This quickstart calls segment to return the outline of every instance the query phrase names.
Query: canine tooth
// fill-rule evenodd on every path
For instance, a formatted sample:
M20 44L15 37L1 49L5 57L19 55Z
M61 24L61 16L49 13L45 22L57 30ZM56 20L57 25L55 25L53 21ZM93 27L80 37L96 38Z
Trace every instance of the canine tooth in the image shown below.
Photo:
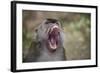
M49 44L52 49L56 49L57 48L56 44L52 45L49 41Z

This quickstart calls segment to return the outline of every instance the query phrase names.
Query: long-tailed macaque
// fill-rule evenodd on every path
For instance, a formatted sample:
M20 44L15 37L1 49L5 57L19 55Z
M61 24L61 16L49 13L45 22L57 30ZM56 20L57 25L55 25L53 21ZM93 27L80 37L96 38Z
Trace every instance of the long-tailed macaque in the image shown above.
M47 19L45 20L40 24L36 30L36 41L33 40L33 42L29 50L29 52L26 57L26 58L23 59L23 62L39 62L54 61L61 61L65 60L65 53L63 45L63 40L64 42L63 37L63 33L61 27L61 25L59 21L55 19Z

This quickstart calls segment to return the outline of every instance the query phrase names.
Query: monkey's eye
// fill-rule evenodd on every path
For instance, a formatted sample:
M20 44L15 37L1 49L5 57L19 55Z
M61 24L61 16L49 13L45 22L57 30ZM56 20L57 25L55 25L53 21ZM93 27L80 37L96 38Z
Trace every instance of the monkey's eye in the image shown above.
M60 23L56 22L57 25L60 25L58 24Z
M45 24L49 24L51 22L45 22Z

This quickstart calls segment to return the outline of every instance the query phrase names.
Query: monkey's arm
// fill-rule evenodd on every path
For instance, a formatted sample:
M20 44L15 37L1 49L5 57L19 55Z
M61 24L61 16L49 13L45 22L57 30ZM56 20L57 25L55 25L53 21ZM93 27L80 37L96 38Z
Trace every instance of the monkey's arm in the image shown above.
M23 62L36 62L37 57L39 56L39 52L38 47L39 47L39 43L35 41L32 42L27 55L26 56L23 60Z

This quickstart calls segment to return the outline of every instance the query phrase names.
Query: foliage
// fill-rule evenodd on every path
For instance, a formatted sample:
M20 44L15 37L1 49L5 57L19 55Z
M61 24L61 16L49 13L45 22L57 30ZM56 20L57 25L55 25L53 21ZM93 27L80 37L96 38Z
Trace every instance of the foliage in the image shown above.
M55 18L59 20L61 22L63 31L65 35L64 40L65 38L64 45L64 46L66 53L67 60L75 60L86 59L90 59L91 57L90 52L91 48L90 45L91 37L90 39L91 35L91 15L88 13L80 13L64 12L58 12L42 11L37 11L23 10L23 35L22 33L23 37L23 56L24 58L27 53L28 49L30 46L32 41L35 34L34 33L35 28L45 19L48 18Z

